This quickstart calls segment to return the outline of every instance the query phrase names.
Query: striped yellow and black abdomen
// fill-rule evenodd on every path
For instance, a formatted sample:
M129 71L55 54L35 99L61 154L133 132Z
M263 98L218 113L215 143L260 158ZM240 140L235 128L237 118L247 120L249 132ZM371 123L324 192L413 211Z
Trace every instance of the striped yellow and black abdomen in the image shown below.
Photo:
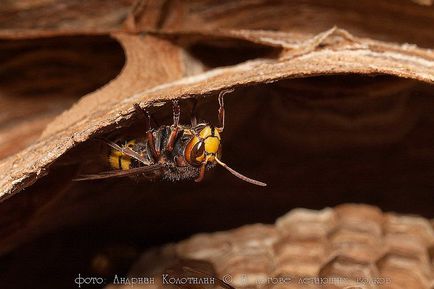
M124 170L128 170L134 167L137 167L137 161L117 150L113 149L110 152L110 153L108 158L110 166L114 169ZM135 139L128 141L124 146L128 147L132 149L136 143Z

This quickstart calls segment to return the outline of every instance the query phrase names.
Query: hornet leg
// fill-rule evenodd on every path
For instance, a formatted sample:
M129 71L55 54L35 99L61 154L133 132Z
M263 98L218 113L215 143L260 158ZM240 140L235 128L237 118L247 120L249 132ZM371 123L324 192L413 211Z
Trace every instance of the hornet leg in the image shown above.
M148 111L141 108L138 104L134 104L134 108L145 117L145 127L147 142L151 149L152 156L155 162L159 161L160 156L160 152L156 150L155 142L155 138L152 132L151 123L151 117Z
M219 107L218 114L219 126L217 129L219 132L223 132L225 124L225 116L224 99L224 95L226 94L234 91L232 88L231 90L227 90L221 91L218 97Z
M178 134L179 126L180 112L180 108L179 104L177 100L174 100L173 103L173 126L172 124L173 129L171 131L168 142L166 146L166 151L171 152L173 149L177 134Z

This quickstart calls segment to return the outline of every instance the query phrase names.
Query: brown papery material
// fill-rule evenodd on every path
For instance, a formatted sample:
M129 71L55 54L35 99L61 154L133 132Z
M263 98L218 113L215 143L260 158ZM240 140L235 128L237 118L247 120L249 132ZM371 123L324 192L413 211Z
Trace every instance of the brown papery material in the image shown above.
M156 283L142 288L167 288L159 282L166 269L177 263L207 272L237 288L391 288L409 288L430 289L434 278L432 265L428 251L434 243L434 231L428 220L420 217L385 213L374 207L363 205L347 204L332 208L326 208L319 211L303 209L295 209L278 219L275 224L269 225L260 224L248 225L236 229L209 234L199 234L181 242L146 251L132 268L128 275L130 279L145 276L154 276ZM123 288L129 287L109 285L106 289ZM188 273L181 277L190 277Z
M52 242L58 244L92 234L96 248L116 240L145 247L181 239L195 233L217 231L254 223L270 223L291 208L302 207L317 209L348 202L373 204L384 210L418 214L432 219L432 192L434 188L434 89L434 45L432 1L385 0L381 1L262 1L145 1L73 1L40 0L36 1L3 1L0 10L0 254L8 257L7 276L20 276L26 246L48 258ZM219 275L239 268L260 277L289 272L295 276L392 276L417 288L425 288L432 279L427 266L432 255L432 238L423 219L386 214L372 207L343 206L318 212L296 211L281 219L274 225L258 225L202 238L217 246L212 250L218 256L229 250L230 258L212 261ZM78 175L99 173L107 150L97 138L139 137L144 135L143 118L134 111L135 103L147 109L160 124L171 124L171 100L178 99L181 107L181 124L189 124L193 97L198 101L198 118L213 124L217 124L218 94L226 90L234 90L225 96L226 117L221 161L241 174L267 183L267 187L252 186L217 166L205 174L203 182L134 182L128 179L72 182ZM50 264L65 271L58 276L71 276L88 265L88 257L95 252L85 246L69 246L81 253L75 266L59 266L59 256ZM240 256L220 240L227 235L233 240L255 245L251 255ZM185 257L192 240L176 246ZM311 217L309 226L297 225L296 219L303 223ZM201 252L195 244L192 251ZM102 256L97 263L105 263Z

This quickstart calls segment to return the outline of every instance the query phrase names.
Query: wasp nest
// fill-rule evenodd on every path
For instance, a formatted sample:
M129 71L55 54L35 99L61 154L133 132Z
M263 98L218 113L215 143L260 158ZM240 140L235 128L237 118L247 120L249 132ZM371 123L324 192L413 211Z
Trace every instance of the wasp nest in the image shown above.
M388 0L342 1L163 1L65 1L6 1L0 8L0 252L8 269L2 277L24 282L33 278L18 278L22 262L32 253L63 271L58 276L71 276L87 267L98 248L110 243L132 243L140 249L181 239L198 232L223 230L251 223L271 223L290 208L303 207L317 209L344 203L369 203L388 211L418 214L432 219L432 192L434 188L434 142L431 136L434 129L434 45L432 1ZM231 271L237 286L251 286L238 280L245 269L249 279L289 273L295 278L306 276L348 276L349 287L356 277L389 276L399 284L420 284L421 288L430 287L429 259L424 251L432 245L417 240L427 224L419 219L394 217L369 208L348 206L320 212L297 211L279 220L276 226L261 225L206 237L198 237L174 247L179 257L194 257L188 248L201 238L212 241L218 247L193 250L215 266L219 276ZM137 183L127 179L86 182L72 182L81 172L94 169L93 162L104 156L96 139L144 134L143 120L134 109L135 103L147 109L160 124L171 124L171 100L178 100L181 106L181 123L188 123L191 100L197 99L199 118L217 124L218 93L233 90L226 98L226 124L222 139L224 160L248 176L265 181L268 188L251 187L218 168L209 173L203 183L161 181ZM71 240L78 242L70 251L55 250ZM299 217L312 223L305 227L293 221ZM234 248L250 250L252 254L237 255ZM85 236L93 236L93 246L85 242ZM396 237L402 228L403 239Z
M154 285L142 286L146 288L165 288L162 284L169 286L181 279L170 278L174 275L178 278L198 276L187 273L175 275L167 270L174 264L182 264L199 272L208 273L237 288L413 288L432 288L434 278L431 252L434 244L434 233L432 225L425 219L418 217L384 213L375 207L349 204L317 211L304 209L296 209L281 217L272 225L257 224L244 226L234 230L209 234L199 234L177 244L172 244L145 252L129 274L128 280L139 277L154 276ZM110 289L130 287L119 285L109 285ZM168 276L163 277L166 271Z

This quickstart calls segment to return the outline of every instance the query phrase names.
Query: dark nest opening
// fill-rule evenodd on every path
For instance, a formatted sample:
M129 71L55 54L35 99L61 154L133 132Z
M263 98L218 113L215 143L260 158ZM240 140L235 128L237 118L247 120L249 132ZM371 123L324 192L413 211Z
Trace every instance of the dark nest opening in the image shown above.
M118 75L124 64L125 59L123 51L119 43L107 36L72 36L68 37L56 37L37 39L7 40L0 40L0 160L12 155L33 143L39 136L46 126L50 122L58 115L69 108L82 96L93 91L107 83Z

